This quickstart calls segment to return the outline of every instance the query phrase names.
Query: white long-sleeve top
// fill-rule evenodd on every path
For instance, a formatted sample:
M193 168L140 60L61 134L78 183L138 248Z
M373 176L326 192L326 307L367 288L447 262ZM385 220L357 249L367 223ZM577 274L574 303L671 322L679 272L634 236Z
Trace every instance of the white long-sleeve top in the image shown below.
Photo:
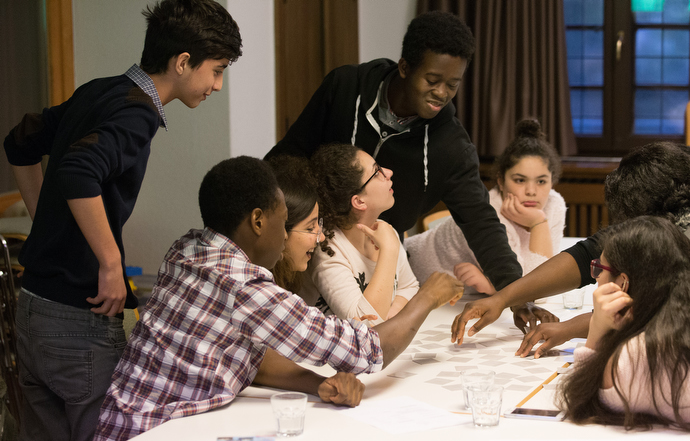
M327 313L329 309L341 319L359 318L364 315L376 315L379 319L369 321L370 326L383 322L385 318L379 314L363 295L375 271L376 263L363 255L354 247L340 229L336 228L333 237L328 242L335 255L331 257L317 247L307 271L303 286L299 294L309 305L315 306ZM405 250L400 243L395 280L395 286L391 298L391 303L396 295L402 296L409 301L419 290L419 284L412 271L408 262Z
M655 409L652 397L651 379L649 369L645 344L645 333L641 333L627 342L622 349L617 366L614 367L616 371L615 381L621 392L625 397L629 404L631 411L655 415L662 415L672 421L676 421L671 402L671 385L666 372L658 372L658 382L654 394L659 410ZM623 401L614 387L606 389L599 389L599 396L605 406L614 411L624 413ZM690 378L684 382L679 405L680 415L686 422L690 422ZM577 362L582 362L595 354L595 350L585 347L576 348L574 353L575 369L577 369Z
M420 234L414 235L406 239L404 243L409 255L410 266L419 281L422 285L432 273L436 271L444 272L452 275L454 266L459 263L469 262L481 268L462 231L450 216L437 227ZM545 256L532 252L529 248L530 232L521 226L509 220L501 214L502 198L499 190L496 186L489 192L491 204L497 212L500 222L505 226L509 244L523 269L523 275L528 273L547 260ZM566 209L565 202L561 195L552 189L543 208L550 229L554 255L558 253L564 229Z

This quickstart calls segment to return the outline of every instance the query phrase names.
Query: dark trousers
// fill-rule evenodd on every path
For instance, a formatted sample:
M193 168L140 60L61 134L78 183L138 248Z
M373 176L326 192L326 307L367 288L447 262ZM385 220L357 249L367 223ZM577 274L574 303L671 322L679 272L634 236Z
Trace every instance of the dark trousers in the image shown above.
M22 289L19 298L16 318L19 376L23 399L20 421L20 440L45 440L66 441L91 440L98 422L99 410L111 381L112 373L124 350L126 340L121 319L95 314L89 311L46 300Z

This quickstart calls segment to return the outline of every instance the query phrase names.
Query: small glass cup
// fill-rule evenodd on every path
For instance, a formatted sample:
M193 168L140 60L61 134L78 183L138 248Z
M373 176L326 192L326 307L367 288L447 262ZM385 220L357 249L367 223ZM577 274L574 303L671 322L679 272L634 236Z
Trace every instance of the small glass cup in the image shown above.
M271 395L271 403L274 415L277 421L277 436L282 437L290 437L297 436L303 433L307 399L307 394L296 392L287 392Z
M470 409L470 403L468 395L468 387L475 386L480 389L489 389L494 383L495 372L490 370L470 369L461 372L460 378L463 389L464 400L466 409Z
M563 305L565 309L574 310L580 309L583 307L585 291L585 288L579 288L566 292L562 294L563 301Z
M497 426L499 423L502 401L503 387L495 385L488 388L483 388L479 387L475 384L468 387L468 391L473 420L475 427L488 427Z

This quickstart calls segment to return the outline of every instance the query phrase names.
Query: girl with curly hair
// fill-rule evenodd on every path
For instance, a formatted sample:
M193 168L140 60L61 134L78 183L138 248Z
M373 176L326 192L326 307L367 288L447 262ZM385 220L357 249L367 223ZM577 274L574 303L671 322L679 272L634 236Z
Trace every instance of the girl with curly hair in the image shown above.
M370 155L352 145L337 144L322 146L311 159L312 168L317 179L325 230L327 239L313 257L301 295L310 303L325 311L329 309L342 319L353 318L369 320L369 324L375 325L397 314L419 289L419 284L411 270L397 232L390 224L378 219L381 213L391 208L395 201L392 188L392 171L379 166Z

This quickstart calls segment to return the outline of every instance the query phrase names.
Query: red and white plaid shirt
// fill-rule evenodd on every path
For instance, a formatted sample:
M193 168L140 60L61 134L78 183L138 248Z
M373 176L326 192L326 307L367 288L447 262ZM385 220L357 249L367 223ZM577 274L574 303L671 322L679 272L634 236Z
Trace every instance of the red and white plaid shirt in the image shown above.
M269 270L252 263L241 249L227 238L209 229L191 231L174 243L164 259L153 294L140 321L136 324L122 358L116 368L102 408L94 441L128 439L171 419L201 413L230 403L241 390L250 385L257 372L268 346L295 362L305 362L315 365L329 364L338 371L358 373L380 371L383 361L378 334L365 325L324 316L318 309L307 306L301 298L277 286Z

